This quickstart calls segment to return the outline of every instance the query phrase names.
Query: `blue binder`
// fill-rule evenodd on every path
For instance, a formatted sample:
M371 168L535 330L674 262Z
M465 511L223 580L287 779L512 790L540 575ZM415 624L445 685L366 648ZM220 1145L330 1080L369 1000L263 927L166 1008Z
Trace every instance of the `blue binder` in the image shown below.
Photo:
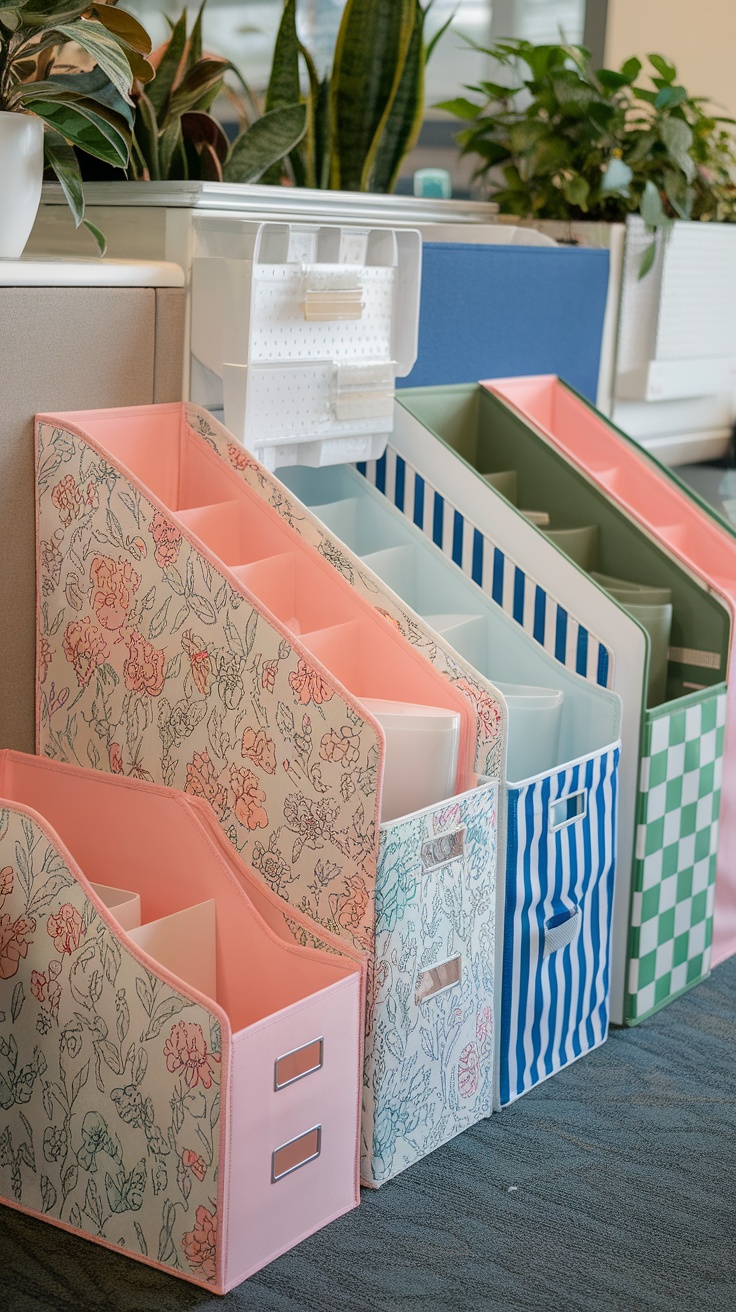
M425 242L423 250L418 359L410 375L397 381L398 388L474 382L481 378L514 376L535 373L555 373L589 399L595 402L609 274L609 252L603 249Z

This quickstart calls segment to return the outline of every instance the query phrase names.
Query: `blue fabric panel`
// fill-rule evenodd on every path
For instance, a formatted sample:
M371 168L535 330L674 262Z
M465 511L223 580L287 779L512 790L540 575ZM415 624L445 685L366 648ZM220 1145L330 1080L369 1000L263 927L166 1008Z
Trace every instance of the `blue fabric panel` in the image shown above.
M418 360L409 376L396 381L399 387L475 382L487 378L536 374L556 374L593 402L596 394L609 271L609 251L563 247L532 247L428 242L423 249Z

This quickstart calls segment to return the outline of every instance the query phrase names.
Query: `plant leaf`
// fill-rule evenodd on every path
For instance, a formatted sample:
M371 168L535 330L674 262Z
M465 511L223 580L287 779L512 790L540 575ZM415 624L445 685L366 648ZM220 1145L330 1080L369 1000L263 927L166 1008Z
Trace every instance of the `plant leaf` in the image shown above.
M195 110L206 111L216 98L222 88L227 62L218 58L202 60L186 74L171 95L167 109L167 118Z
M658 189L651 180L647 180L644 189L640 206L641 217L649 229L656 229L664 223L665 217L660 195Z
M69 40L75 42L94 59L98 67L104 71L113 85L124 99L131 103L130 94L133 77L130 65L121 46L98 20L81 19L70 24L64 23L55 23L54 28Z
M441 109L452 114L456 117L466 120L473 120L480 116L481 110L480 106L463 97L458 97L454 99L438 103L434 108Z
M653 265L656 253L656 240L653 240L646 248L642 256L638 272L638 280L641 280L649 271Z
M669 83L673 82L676 76L676 67L670 62L663 57L657 54L649 54L648 58L653 67L658 71L665 82Z
M689 152L693 142L693 135L690 127L683 119L671 116L666 118L660 127L660 136L671 157L680 168L689 183L695 177L696 165Z
M61 186L75 221L75 226L78 228L84 217L84 198L80 166L76 155L71 145L57 132L47 124L45 128L44 140L45 160L52 169Z
M296 28L296 0L286 0L277 34L265 104L265 112L284 106L289 106L298 103L301 97L299 70L299 41Z
M449 28L457 13L457 8L452 11L448 17L435 32L427 44L424 58L426 64L429 60L439 42ZM431 6L432 0L431 0L424 11L424 17L428 13Z
M628 191L628 186L633 177L633 172L629 165L614 155L608 162L602 175L600 189L603 194L618 192L627 195Z
M102 258L105 256L107 249L107 242L104 233L94 224L89 220L85 218L82 222L84 227L89 231L96 243L98 256Z
M128 162L131 137L126 125L115 115L111 114L101 106L80 97L68 103L54 100L27 101L27 108L55 128L68 142L116 167L126 168Z
M405 57L400 79L382 117L365 161L361 177L361 191L392 192L403 158L416 144L422 125L424 99L424 67L423 14L421 6L416 4L414 29Z
M148 172L149 180L156 181L160 179L158 125L154 108L148 95L143 91L138 98L136 113L134 133L134 140L142 160Z
M109 111L120 116L132 131L134 119L134 108L121 96L102 70L96 67L88 73L58 74L42 82L28 83L23 87L23 98L55 99L61 101L80 97L103 106Z
M257 181L269 167L291 152L304 136L307 124L307 110L304 103L282 107L271 111L246 129L232 145L229 156L223 168L223 177L226 182L245 183Z
M360 190L365 172L366 160L386 111L396 94L402 75L407 54L415 29L417 0L348 0L342 18L336 43L331 80L331 186L338 190Z
M148 90L148 95L159 122L163 121L171 92L177 78L184 55L187 39L185 11L173 28L169 40L153 53L152 62L156 71L156 75Z
M144 56L151 53L152 45L150 37L145 29L132 14L109 4L103 4L93 3L92 9L95 19L105 27L107 31L113 35L119 43ZM155 72L151 67L151 78Z
M186 48L185 65L185 72L190 72L202 59L202 26L203 16L206 0L202 0Z

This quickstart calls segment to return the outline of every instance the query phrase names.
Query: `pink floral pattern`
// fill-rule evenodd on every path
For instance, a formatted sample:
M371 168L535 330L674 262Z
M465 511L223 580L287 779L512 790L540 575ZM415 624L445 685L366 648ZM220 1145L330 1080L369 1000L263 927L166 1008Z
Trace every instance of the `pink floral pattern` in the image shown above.
M157 510L150 525L149 530L153 537L155 545L154 556L157 564L162 568L176 564L182 540L180 532Z
M39 536L45 565L38 637L39 664L38 695L39 749L45 756L168 784L205 800L238 850L254 862L258 852L280 894L321 924L362 948L372 942L378 833L376 823L378 745L375 731L340 697L318 669L249 605L185 537L180 525L83 439L63 428L40 423L37 431ZM257 464L227 441L216 456L242 477L256 477ZM185 438L198 458L215 459L206 438L192 429Z
M194 1089L200 1082L204 1089L209 1089L212 1084L213 1063L220 1063L219 1055L208 1052L207 1046L201 1026L180 1021L173 1026L163 1049L167 1069L172 1073L181 1073L189 1089Z
M164 681L165 652L156 648L137 632L133 632L128 639L129 655L123 666L125 686L132 692L145 692L152 696L157 696L162 692Z
M142 968L104 923L44 831L24 814L8 808L0 811L0 858L12 852L14 864L0 870L0 1197L137 1255L144 1254L211 1287L220 1275L215 1201L220 1150L220 1030L215 1016Z
M215 1279L217 1250L217 1219L215 1206L211 1211L201 1205L196 1212L194 1229L184 1234L182 1240L182 1246L191 1271L200 1274L207 1282Z
M90 571L92 582L90 604L96 615L99 625L108 631L115 632L126 624L128 611L134 595L140 584L140 576L128 561L121 558L116 561L108 557L96 557L91 562Z
M109 655L109 646L103 634L93 623L89 615L80 621L71 621L67 624L63 641L63 653L72 666L80 688L86 688L96 669L106 661Z
M84 931L83 921L81 915L71 903L65 903L56 915L49 915L46 924L47 932L52 939L55 950L61 954L71 955L79 947Z

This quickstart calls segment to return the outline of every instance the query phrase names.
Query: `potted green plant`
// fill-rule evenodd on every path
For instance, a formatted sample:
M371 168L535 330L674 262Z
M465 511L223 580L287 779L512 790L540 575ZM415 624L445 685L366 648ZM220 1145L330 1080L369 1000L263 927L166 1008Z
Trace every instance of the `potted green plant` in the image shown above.
M285 171L297 186L353 191L392 192L403 158L416 144L423 117L425 64L450 23L449 18L427 43L424 24L432 2L423 6L419 0L348 0L341 19L331 70L320 80L311 54L298 39L296 27L296 0L285 0L266 99L266 110L271 111L300 97L300 63L306 68L308 127L298 146L266 180L279 182Z
M75 149L112 164L127 165L130 150L133 106L130 94L134 78L145 84L154 74L145 57L150 50L150 40L142 27L131 15L110 5L84 0L3 0L0 10L0 175L3 189L0 204L0 257L17 259L26 244L39 204L44 166L51 169L62 186L77 225L84 221L84 197L79 163ZM105 238L88 223L102 253Z
M677 218L736 221L736 191L732 178L736 158L730 120L709 113L704 98L691 96L677 80L676 66L658 54L650 54L651 85L639 85L642 61L632 57L618 70L594 69L587 49L569 45L535 45L523 40L500 42L486 51L504 69L498 80L466 88L476 99L462 96L441 105L467 124L457 137L463 153L480 157L475 176L483 179L502 213L541 220L622 222L631 213L640 213L653 237ZM655 257L655 240L646 249L639 274L646 273Z
M150 56L157 75L151 85L136 84L132 149L126 175L129 180L160 181L203 181L249 183L257 181L275 163L297 147L307 128L307 109L297 90L292 101L269 107L260 116L251 93L233 64L225 58L203 52L202 37L203 0L191 30L188 34L186 9L172 27L169 39ZM240 84L250 118L232 142L210 110L225 88L225 74L231 72Z

